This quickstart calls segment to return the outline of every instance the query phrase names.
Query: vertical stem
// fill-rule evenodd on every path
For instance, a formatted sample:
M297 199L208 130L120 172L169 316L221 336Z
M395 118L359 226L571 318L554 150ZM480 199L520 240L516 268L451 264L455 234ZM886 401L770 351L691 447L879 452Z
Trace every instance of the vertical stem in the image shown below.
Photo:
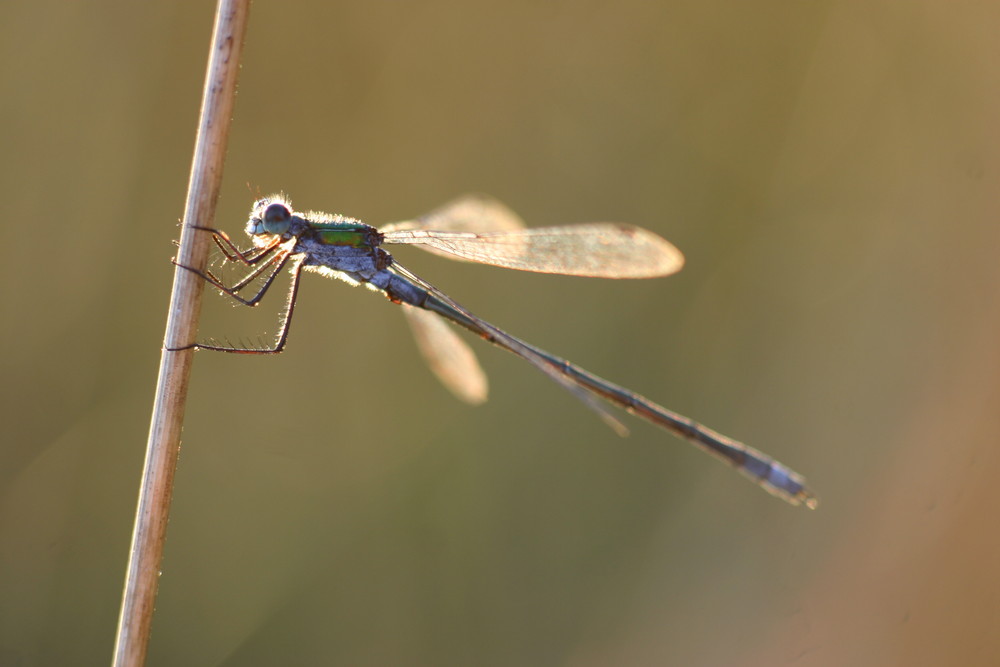
M193 350L174 352L163 350L161 361L116 638L113 662L114 667L135 667L143 664L146 656L179 446ZM228 135L234 104L238 69L248 17L249 0L219 0L216 15L185 209L178 259L181 264L201 268L206 264L211 238L208 234L193 232L188 225L212 226L220 186ZM202 282L193 272L176 269L165 335L165 348L183 347L194 339L201 304Z

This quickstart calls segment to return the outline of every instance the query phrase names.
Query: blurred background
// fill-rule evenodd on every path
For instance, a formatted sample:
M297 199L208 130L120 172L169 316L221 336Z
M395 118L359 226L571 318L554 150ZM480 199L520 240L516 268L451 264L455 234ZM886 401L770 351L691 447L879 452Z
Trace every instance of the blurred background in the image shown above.
M536 225L608 219L639 224L673 241L688 258L682 273L664 280L606 281L536 275L457 263L401 248L395 256L483 317L525 339L773 455L807 476L823 501L816 512L787 506L684 442L626 415L632 436L621 440L576 400L522 361L470 338L491 378L491 401L475 409L459 403L426 371L397 308L369 292L307 274L287 352L271 358L197 354L149 657L149 665L985 665L1000 662L1000 539L997 534L1000 416L1000 263L998 3L796 2L376 2L256 2L251 18L217 224L239 237L254 195L285 191L299 208L345 213L375 224L416 216L466 191L489 192ZM7 218L1 273L0 666L105 664L110 658L164 326L212 19L211 3L7 3L0 49L0 181ZM275 296L250 314L206 293L203 336L273 336L283 298Z

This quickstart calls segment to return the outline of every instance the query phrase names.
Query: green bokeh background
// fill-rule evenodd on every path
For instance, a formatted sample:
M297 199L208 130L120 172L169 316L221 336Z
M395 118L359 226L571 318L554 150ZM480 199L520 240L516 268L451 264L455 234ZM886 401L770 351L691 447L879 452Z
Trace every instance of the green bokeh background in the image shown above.
M688 266L670 279L624 282L542 276L460 264L401 249L396 256L476 312L509 331L766 451L806 474L824 501L816 512L788 507L677 439L632 419L633 436L621 441L569 395L512 356L473 341L491 378L491 401L475 409L456 402L424 368L397 309L368 292L306 275L288 352L274 359L197 354L149 657L149 665L774 665L996 664L1000 659L1000 539L997 532L1000 417L1000 263L1000 83L997 3L800 2L261 2L252 11L217 224L239 234L254 194L285 190L299 207L346 213L376 224L421 213L465 191L489 191L534 225L617 219L653 229L683 249ZM105 664L110 658L168 299L212 16L211 3L97 3L6 3L0 48L0 177L6 222L0 303L3 391L0 414L0 666ZM248 315L207 294L203 332L234 337L273 333L280 298Z

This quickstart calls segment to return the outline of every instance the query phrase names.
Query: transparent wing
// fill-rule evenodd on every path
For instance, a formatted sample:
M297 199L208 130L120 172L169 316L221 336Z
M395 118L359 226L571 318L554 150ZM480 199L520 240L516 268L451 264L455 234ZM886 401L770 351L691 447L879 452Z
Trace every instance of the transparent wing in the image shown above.
M394 232L403 230L428 229L445 231L480 232L512 231L525 228L525 224L516 213L500 202L486 195L480 194L469 194L458 198L414 220L393 223L379 228L383 232Z
M433 372L446 387L461 400L471 404L482 404L488 397L488 381L473 351L461 337L436 313L404 305L404 311L420 351ZM510 231L524 228L524 222L505 205L487 195L469 194L456 199L415 220L394 223L380 228L383 233L405 230L432 228L447 231ZM427 247L429 252L439 252Z
M683 266L683 256L677 248L654 233L634 226L616 223L589 223L574 225L506 231L460 231L413 229L398 229L385 232L385 244L414 244L426 250L473 262L520 270L569 275L609 278L649 278L672 274Z
M628 434L628 429L597 400L597 395L562 371L566 362L555 358L477 317L432 285L398 264L394 264L391 270L427 291L433 298L433 303L428 299L428 306L437 309L441 314L485 337L491 342L526 360L570 392L600 416L602 420L620 435L624 436Z
M488 385L486 377L473 351L441 317L435 313L404 304L403 309L420 350L431 369L444 385L461 400L471 404L480 404L486 401L488 393Z

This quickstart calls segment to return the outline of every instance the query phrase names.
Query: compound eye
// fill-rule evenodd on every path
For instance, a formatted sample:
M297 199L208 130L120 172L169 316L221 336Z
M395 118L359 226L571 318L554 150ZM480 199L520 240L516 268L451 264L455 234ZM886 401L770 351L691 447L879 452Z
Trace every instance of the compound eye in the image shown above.
M262 220L264 229L267 233L277 235L282 235L287 232L290 226L291 213L285 205L280 203L272 203L265 209Z

